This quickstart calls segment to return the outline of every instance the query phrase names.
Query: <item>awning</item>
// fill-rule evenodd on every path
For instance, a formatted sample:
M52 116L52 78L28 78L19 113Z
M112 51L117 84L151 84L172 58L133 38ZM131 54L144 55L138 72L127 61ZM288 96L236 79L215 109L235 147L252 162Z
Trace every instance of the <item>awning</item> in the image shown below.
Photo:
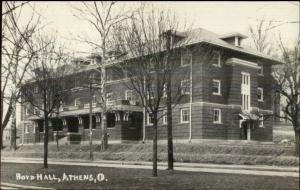
M242 127L242 123L246 121L257 121L259 118L260 117L255 114L248 113L242 112L244 113L240 113L239 115L241 118L240 122L239 120L239 125L240 129Z

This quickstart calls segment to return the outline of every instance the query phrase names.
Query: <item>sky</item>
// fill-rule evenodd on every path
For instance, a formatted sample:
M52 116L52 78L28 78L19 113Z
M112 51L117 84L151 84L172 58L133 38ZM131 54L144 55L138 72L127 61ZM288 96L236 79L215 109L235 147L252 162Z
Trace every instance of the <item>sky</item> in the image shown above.
M237 2L215 2L206 2L178 1L174 2L170 1L153 2L154 7L165 8L173 12L184 22L192 28L204 28L220 35L233 32L239 32L249 36L249 25L255 25L260 19L272 20L279 24L294 21L299 21L300 14L299 11L299 2L281 1ZM51 1L46 2L44 1L31 2L31 7L25 7L24 12L25 16L21 18L24 19L32 13L32 7L35 7L35 12L41 16L43 26L45 24L44 33L49 34L57 33L60 42L64 44L69 50L79 52L88 52L91 50L89 46L74 40L78 35L87 35L92 37L96 37L97 33L86 21L80 20L74 16L74 11L71 6L79 6L81 2ZM281 34L284 42L287 46L292 46L299 34L299 24L284 24L272 30L272 38L276 40L279 33ZM139 2L132 2L128 1L123 3L127 7L136 8ZM248 45L251 41L249 38L242 43Z
M279 24L292 21L299 21L299 6L298 2L278 1L240 2L206 1L202 2L186 1L158 1L153 3L154 7L170 9L172 11L184 22L191 28L204 28L220 35L233 32L239 32L248 36L249 36L249 25L255 25L260 19L273 20L276 25ZM96 39L97 34L93 28L86 21L80 20L74 16L74 9L71 7L80 5L80 2L68 2L64 1L58 2L52 1L54 2L34 2L35 10L43 17L43 22L47 24L45 31L50 33L56 31L62 42L66 44L70 49L81 52L89 51L89 46L86 45L74 40L78 35L86 35L90 36L94 39ZM283 39L288 45L292 45L299 34L299 24L284 24L277 27L271 31L273 35L277 37L280 32ZM128 2L121 2L128 7L135 7L140 3L127 1ZM250 38L243 43L247 44L251 42Z

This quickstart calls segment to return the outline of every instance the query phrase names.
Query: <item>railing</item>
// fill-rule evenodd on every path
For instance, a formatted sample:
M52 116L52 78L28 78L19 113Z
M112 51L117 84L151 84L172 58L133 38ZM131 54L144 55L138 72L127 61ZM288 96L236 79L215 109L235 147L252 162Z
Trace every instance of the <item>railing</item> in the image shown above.
M90 106L90 104L88 103L86 104L84 104L84 109L88 109ZM95 108L97 105L97 103L92 103L92 107Z

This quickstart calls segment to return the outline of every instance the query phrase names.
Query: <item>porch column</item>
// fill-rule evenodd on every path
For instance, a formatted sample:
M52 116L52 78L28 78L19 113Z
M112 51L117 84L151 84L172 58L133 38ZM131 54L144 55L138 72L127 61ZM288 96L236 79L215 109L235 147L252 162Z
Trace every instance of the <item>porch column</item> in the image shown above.
M67 123L67 119L66 118L62 118L63 130L64 133L67 133L68 131Z
M249 122L247 125L247 141L250 141L251 139L251 127Z
M96 129L99 128L101 128L101 118L100 114L95 114L94 117L95 115L95 120L96 124L95 122L96 128Z
M77 117L78 121L78 132L81 134L83 134L84 128L83 124L83 120L82 116L79 116Z

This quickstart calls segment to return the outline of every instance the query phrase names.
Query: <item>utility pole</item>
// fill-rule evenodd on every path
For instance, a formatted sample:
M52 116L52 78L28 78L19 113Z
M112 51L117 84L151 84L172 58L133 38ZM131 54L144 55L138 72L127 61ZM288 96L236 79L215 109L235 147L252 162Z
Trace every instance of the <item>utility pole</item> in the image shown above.
M93 123L92 114L92 97L93 99L92 92L92 82L90 82L90 88L89 86L90 94L89 109L89 137L90 153L90 160L93 160L93 156L92 143L92 121Z

